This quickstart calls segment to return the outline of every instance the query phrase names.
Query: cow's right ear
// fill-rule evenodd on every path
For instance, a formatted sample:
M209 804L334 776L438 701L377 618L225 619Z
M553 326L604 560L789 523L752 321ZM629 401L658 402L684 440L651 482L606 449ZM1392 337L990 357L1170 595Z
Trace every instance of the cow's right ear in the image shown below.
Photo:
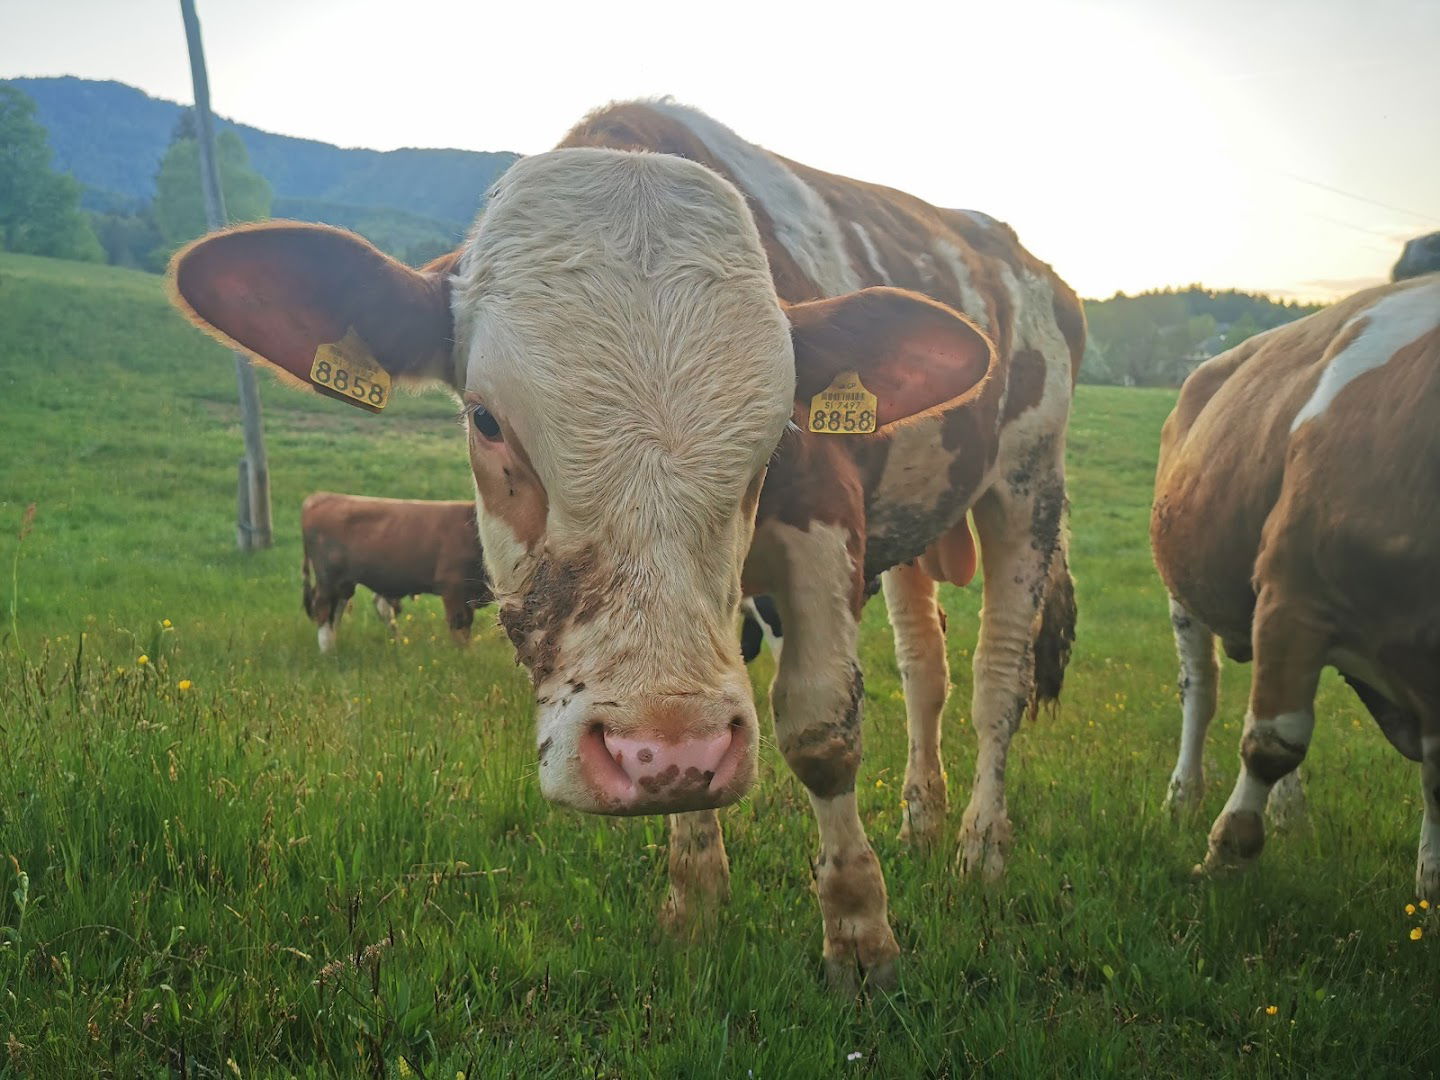
M202 237L177 253L170 263L171 298L201 329L261 360L289 383L320 391L329 369L316 376L317 350L330 344L364 365L371 358L393 378L417 381L439 380L454 387L453 334L448 277L457 259L445 256L417 271L388 257L359 236L332 227L294 223L268 223L234 228Z

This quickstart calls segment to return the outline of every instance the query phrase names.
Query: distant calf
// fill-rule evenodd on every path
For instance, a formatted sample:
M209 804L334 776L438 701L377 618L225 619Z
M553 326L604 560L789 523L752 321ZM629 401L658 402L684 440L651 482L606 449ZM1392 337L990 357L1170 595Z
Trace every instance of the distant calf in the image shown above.
M320 650L329 651L334 645L337 625L358 584L374 591L376 611L392 624L403 598L418 594L440 595L452 635L458 644L468 643L474 609L492 602L476 525L474 501L411 501L319 492L307 496L301 508L301 523L304 547L303 600L305 611L317 625Z

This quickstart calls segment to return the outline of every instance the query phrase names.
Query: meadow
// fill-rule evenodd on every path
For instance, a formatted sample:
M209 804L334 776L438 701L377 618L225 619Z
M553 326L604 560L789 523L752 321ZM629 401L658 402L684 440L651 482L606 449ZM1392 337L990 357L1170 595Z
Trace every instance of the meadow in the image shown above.
M415 602L393 640L361 601L342 624L337 654L322 658L300 606L298 504L313 489L423 498L465 498L470 486L453 405L441 396L399 398L381 419L262 382L274 493L275 548L247 556L233 549L234 475L240 444L231 358L171 313L157 278L111 268L0 254L0 1076L792 1077L796 1076L1440 1076L1440 919L1410 904L1420 803L1415 766L1395 755L1339 679L1326 674L1307 772L1311 827L1274 836L1257 870L1233 880L1192 881L1207 829L1234 778L1249 670L1228 663L1206 760L1209 786L1199 819L1173 823L1160 806L1178 738L1175 668L1164 596L1149 559L1146 525L1156 441L1173 392L1081 387L1069 442L1080 634L1061 706L1020 732L1011 757L1010 807L1017 837L1006 879L991 887L957 877L950 847L920 857L897 842L905 748L903 704L882 603L867 608L863 639L867 687L861 805L888 879L894 924L905 955L900 992L851 1000L830 995L820 975L821 922L810 884L815 831L804 792L772 747L753 795L723 813L734 898L707 933L676 942L656 928L667 875L662 820L584 817L546 805L536 788L529 684L488 614L466 652L449 645L437 599ZM966 800L975 741L967 723L979 592L946 589L954 688L944 722L953 836ZM762 703L773 668L765 656L751 670Z

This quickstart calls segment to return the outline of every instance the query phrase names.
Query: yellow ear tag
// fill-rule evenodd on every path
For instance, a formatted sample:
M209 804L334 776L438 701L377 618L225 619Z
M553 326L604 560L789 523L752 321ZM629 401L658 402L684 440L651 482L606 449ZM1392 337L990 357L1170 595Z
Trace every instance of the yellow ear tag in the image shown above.
M320 345L316 350L309 375L311 383L321 390L371 412L380 412L388 403L391 390L391 376L376 360L352 326L340 341Z
M872 434L877 428L877 398L865 388L856 372L841 372L827 388L812 398L810 405L808 430L815 433L838 434Z

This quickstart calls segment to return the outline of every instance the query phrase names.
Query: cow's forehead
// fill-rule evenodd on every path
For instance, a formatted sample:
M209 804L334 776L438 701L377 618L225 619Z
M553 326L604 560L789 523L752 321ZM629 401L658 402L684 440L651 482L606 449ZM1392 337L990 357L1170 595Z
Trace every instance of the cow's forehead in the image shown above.
M502 180L468 243L453 294L468 387L505 415L525 446L557 509L591 520L617 505L732 507L745 483L772 448L792 407L794 364L788 329L752 219L735 188L701 165L670 157L577 148L524 159Z

